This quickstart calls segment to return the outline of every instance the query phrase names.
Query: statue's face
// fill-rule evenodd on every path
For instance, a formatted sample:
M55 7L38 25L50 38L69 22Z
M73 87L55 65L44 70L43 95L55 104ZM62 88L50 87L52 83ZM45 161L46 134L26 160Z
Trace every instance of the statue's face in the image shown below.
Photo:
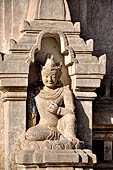
M42 76L42 80L44 85L49 88L54 88L55 84L56 86L57 80L57 75L54 73L49 74L51 73L49 73L44 74Z

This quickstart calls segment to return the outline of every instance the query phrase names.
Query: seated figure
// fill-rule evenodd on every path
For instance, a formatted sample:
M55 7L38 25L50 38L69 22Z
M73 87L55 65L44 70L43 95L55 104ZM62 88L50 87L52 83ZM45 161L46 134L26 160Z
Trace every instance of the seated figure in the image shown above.
M41 75L42 73L42 79L44 86L42 90L40 90L39 94L35 97L36 103L37 108L40 116L40 119L39 124L33 127L29 128L27 132L26 133L26 139L32 141L43 141L48 140L67 141L73 143L75 147L76 148L79 143L79 141L76 137L76 126L77 126L75 114L75 107L73 101L73 95L71 91L68 86L63 86L60 81L60 77L62 73L61 70L61 66L57 66L57 65L54 60L53 56L50 57L52 58L48 58L45 65L42 70Z

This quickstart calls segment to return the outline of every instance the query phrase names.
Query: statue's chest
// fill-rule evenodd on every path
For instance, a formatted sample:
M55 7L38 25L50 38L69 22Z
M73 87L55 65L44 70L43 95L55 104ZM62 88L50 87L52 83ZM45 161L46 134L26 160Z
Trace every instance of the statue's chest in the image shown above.
M53 102L59 106L61 106L63 102L63 95L62 94L56 98L52 97L48 98L50 97L46 98L47 96L44 98L43 96L43 98L39 96L36 97L36 101L37 107L45 110L45 108L47 108L51 103L52 102Z

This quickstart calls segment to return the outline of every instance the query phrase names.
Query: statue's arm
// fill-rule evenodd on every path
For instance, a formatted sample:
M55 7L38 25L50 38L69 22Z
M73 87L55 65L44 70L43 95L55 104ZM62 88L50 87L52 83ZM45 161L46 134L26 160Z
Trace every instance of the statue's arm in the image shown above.
M64 92L63 98L64 102L64 106L66 107L59 107L57 111L57 115L63 115L61 116L68 114L74 114L75 109L73 96L72 91L68 88L70 87L65 87Z

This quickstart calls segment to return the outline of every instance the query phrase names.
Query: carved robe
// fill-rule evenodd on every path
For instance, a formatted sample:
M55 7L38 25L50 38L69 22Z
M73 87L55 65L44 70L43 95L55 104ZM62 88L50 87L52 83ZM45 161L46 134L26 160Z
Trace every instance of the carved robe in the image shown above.
M46 139L53 140L60 140L60 136L62 136L66 139L69 140L73 138L76 138L76 120L74 112L75 107L74 109L73 98L72 93L69 87L62 87L54 89L49 89L49 91L44 90L44 89L40 91L40 92L36 97L36 102L38 111L40 115L40 119L39 124L29 129L26 136L27 136L27 139L32 140L48 140ZM53 101L58 105L58 109L56 113L54 114L50 113L48 110L48 108L51 102L53 102Z

